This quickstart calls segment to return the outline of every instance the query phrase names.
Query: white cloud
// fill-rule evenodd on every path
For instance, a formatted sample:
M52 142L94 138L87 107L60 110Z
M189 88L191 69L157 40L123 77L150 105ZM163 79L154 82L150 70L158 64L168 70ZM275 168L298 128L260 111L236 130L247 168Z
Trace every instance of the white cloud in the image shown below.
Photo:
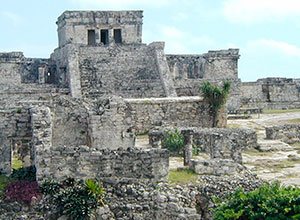
M17 26L21 25L23 21L22 17L19 15L12 12L7 11L3 11L1 12L0 13L0 18L7 20L10 24L16 27Z
M166 53L186 54L193 53L201 53L204 51L197 51L197 49L202 48L209 48L214 47L215 43L213 39L206 35L196 36L191 33L177 28L173 26L169 26L165 25L166 26L159 26L158 31L155 33L159 40L167 42L166 43Z
M300 13L300 0L225 0L223 7L223 13L226 19L232 22L239 23L252 23L266 21L279 21L288 17L299 17Z
M278 41L271 39L259 39L248 43L247 49L257 50L255 49L259 50L263 49L274 50L284 54L284 55L296 57L300 57L300 47L296 45L290 44L286 42L282 41Z
M172 20L176 22L179 22L187 20L189 16L187 16L189 15L183 12L179 12L177 13L172 16Z
M83 9L88 9L98 7L102 9L125 9L129 7L138 7L145 6L156 7L160 7L168 5L172 1L170 0L68 0L70 1L77 6L81 7Z

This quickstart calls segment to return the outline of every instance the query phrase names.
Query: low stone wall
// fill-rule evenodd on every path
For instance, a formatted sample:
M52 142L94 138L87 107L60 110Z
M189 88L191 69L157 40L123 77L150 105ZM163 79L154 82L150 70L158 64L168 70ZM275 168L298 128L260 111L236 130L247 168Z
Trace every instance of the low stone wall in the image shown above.
M232 128L209 128L207 129L194 129L193 135L194 143L200 152L205 152L210 154L211 158L230 159L234 160L235 162L242 163L242 158L241 153L243 149L249 149L257 147L257 136L254 130L250 129Z
M249 129L223 128L179 128L180 132L189 131L193 138L193 145L198 152L204 152L210 155L211 159L230 159L238 163L242 163L242 157L241 153L243 149L257 148L257 136L254 130ZM166 130L172 130L172 128L165 128L161 130L153 130L149 132L149 143L155 148L160 147L160 141L164 136Z
M286 125L282 125L269 127L266 128L266 138L272 140L279 139L286 143L291 144L298 142L300 142L300 125L298 124L284 124Z
M209 114L209 107L207 103L203 101L203 99L199 97L176 97L172 98L157 98L135 99L125 99L125 103L127 103L127 110L132 117L133 123L135 125L135 129L137 133L146 133L152 128L156 126L169 127L212 127L212 120ZM226 125L226 119L224 111L220 116L219 122L220 126Z
M191 160L190 167L194 172L200 175L214 175L218 176L225 175L233 175L237 173L241 172L245 169L241 164L237 163L236 164L233 160L227 159L212 159L210 160Z
M109 181L125 179L132 181L138 181L142 179L150 180L155 182L165 180L168 173L169 156L167 150L161 149L150 149L144 150L132 148L113 150L99 150L85 146L73 147L65 146L52 148L49 154L38 149L36 149L36 155L38 163L42 164L47 163L47 167L43 167L37 164L37 171L39 174L39 181L46 178L53 178L59 180L69 177L80 178L84 179L89 178L96 178L105 181Z

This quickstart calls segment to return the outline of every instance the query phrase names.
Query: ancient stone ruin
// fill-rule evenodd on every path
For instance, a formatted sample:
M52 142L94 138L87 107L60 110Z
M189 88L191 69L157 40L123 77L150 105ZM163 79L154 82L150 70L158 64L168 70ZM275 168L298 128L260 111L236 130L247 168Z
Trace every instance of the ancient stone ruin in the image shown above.
M199 219L207 207L202 207L197 193L203 189L190 188L174 189L161 183L161 189L157 189L155 183L166 180L169 168L169 152L165 149L161 149L158 144L165 129L177 127L191 139L211 158L207 161L190 161L190 167L200 174L227 175L243 170L241 154L242 149L256 147L256 135L253 131L216 128L212 129L213 123L208 104L200 96L199 86L206 80L218 84L226 80L231 81L232 89L226 108L231 111L237 111L243 104L250 108L252 103L275 103L271 107L280 106L290 97L293 106L299 106L299 82L271 82L260 81L254 84L241 83L238 77L238 69L239 49L232 49L215 51L194 55L170 55L164 53L164 42L154 42L147 45L142 42L143 11L66 11L57 19L58 33L58 46L48 59L26 58L22 52L0 53L0 173L10 174L11 170L12 156L17 153L25 166L35 165L38 183L51 177L59 180L67 177L86 178L97 178L108 184L108 193L116 207L110 207L115 216L126 219ZM151 147L144 149L136 145L136 135L149 133ZM293 95L280 98L278 102L274 99L279 83L281 88L288 87ZM227 111L222 109L219 115L219 127L226 127ZM257 100L254 93L246 93L247 87L257 87ZM239 180L244 183L236 182L238 186L244 184L251 189L251 183ZM138 206L136 198L143 198ZM202 180L210 183L210 178ZM230 188L230 180L225 183ZM184 201L182 195L190 202ZM128 194L129 190L135 195ZM120 201L120 196L125 199Z
M110 158L110 154L101 151L133 148L135 144L135 135L147 132L154 126L211 127L212 123L207 104L199 96L199 85L204 80L219 82L228 79L234 84L229 106L237 107L239 102L236 89L240 83L237 72L238 49L214 51L199 55L164 55L164 42L154 42L148 45L142 43L142 11L66 11L57 20L59 45L48 59L26 58L22 52L0 53L1 93L0 98L1 104L0 121L1 157L0 172L11 173L11 153L22 148L22 156L24 164L37 166L38 180L48 177L57 177L61 175L77 175L71 169L56 176L57 171L68 168L68 158L79 157L79 164L88 163L88 158L97 160L106 154L105 158ZM165 179L167 171L168 158L162 149L144 151L145 157L161 155L160 160L151 158L144 172L152 172L152 179ZM116 167L107 167L107 173L102 175L119 176L114 174ZM129 156L128 161L138 161L133 152ZM221 114L220 124L226 124L226 117ZM92 168L90 172L84 171L86 175L97 176ZM118 162L108 159L111 165ZM158 170L152 169L154 167L164 167ZM73 160L73 166L79 166Z

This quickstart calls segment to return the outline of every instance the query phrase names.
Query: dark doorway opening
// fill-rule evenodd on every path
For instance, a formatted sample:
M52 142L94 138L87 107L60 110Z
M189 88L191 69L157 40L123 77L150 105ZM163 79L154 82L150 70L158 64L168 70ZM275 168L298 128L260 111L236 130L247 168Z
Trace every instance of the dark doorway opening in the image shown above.
M122 41L121 29L114 29L114 39L115 43L119 44L123 42Z
M105 44L103 45L108 45L109 39L108 34L108 30L107 29L103 29L102 31L101 29L101 43Z
M88 45L92 45L92 46L96 44L96 41L95 30L88 30Z

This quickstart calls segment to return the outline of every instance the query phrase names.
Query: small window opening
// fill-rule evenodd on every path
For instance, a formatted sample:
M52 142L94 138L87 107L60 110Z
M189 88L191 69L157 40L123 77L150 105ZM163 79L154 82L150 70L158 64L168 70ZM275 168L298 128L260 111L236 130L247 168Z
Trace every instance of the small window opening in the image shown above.
M101 29L101 43L105 44L103 45L108 45L109 40L108 39L108 30L107 29L103 29L102 31Z
M121 29L114 29L114 39L115 43L120 44L118 43L122 43L122 40Z
M88 30L88 45L95 45L96 43L96 41L95 30Z

